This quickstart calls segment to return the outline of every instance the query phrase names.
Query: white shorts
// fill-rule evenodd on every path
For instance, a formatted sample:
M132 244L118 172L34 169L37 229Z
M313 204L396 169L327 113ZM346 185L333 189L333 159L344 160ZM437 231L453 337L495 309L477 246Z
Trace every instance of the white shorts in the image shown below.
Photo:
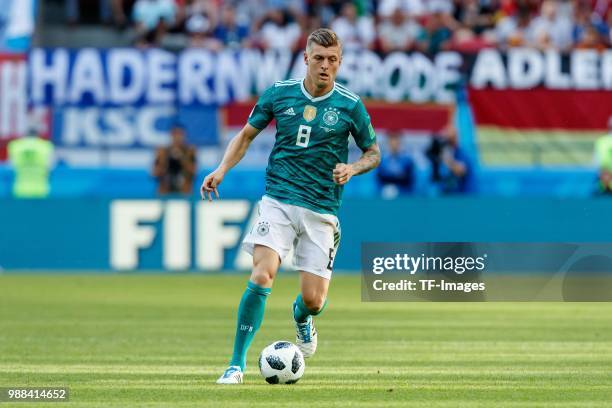
M255 245L262 245L270 248L277 252L282 262L293 247L294 251L294 264L297 270L309 272L327 279L331 279L333 265L340 239L340 225L336 216L329 214L321 214L305 208L280 202L268 196L264 196L259 204L257 220L243 241L242 248L252 255Z

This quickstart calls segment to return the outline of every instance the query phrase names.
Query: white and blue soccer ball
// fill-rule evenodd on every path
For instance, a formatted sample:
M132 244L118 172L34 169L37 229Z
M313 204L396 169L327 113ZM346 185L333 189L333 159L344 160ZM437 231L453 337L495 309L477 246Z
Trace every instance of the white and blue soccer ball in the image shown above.
M305 364L303 355L296 345L286 341L277 341L264 348L261 353L259 359L259 366L261 374L268 383L273 384L291 384L295 383L303 376L305 368Z

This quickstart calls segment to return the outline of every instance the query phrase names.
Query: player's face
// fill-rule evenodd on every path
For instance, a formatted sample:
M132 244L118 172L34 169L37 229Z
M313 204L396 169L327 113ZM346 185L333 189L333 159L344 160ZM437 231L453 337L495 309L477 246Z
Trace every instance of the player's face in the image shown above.
M313 84L318 88L324 88L331 87L335 80L338 68L340 67L341 61L341 50L339 46L325 47L315 43L313 43L310 50L304 53L305 62L307 66L307 75Z

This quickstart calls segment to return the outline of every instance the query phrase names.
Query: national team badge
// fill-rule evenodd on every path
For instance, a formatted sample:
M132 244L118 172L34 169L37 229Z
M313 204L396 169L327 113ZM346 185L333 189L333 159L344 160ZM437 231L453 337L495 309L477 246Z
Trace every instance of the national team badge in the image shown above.
M257 227L257 231L259 235L264 236L269 233L269 223L265 221L261 221L263 222L259 222Z
M326 125L330 126L334 126L338 121L338 110L334 108L328 107L330 108L326 108L323 117L323 121Z
M304 109L303 116L304 119L308 122L312 121L316 116L317 112L317 108L313 106L309 105L306 105Z

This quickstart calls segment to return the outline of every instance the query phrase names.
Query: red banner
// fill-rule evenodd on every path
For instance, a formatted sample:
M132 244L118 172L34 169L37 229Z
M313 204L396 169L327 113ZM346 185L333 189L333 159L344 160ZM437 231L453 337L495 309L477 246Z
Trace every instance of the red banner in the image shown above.
M497 90L488 88L486 89L470 89L469 98L474 114L477 125L499 126L520 129L556 129L579 130L606 130L608 118L612 116L612 91L589 91L551 90L540 88L525 90Z
M429 132L441 130L449 123L452 117L453 109L453 105L437 104L417 104L403 103L371 102L366 101L365 105L372 119L373 126L377 129L381 129L389 131L395 131L408 130L418 132ZM242 103L234 103L227 105L223 111L225 126L240 127L244 125L256 101Z
M476 138L482 164L493 166L541 166L545 165L578 166L593 166L594 141L606 133L608 122L612 116L612 91L594 90L552 90L539 87L534 89L522 90L503 89L499 90L490 88L469 90L469 97L476 124Z

